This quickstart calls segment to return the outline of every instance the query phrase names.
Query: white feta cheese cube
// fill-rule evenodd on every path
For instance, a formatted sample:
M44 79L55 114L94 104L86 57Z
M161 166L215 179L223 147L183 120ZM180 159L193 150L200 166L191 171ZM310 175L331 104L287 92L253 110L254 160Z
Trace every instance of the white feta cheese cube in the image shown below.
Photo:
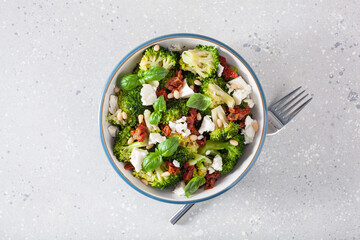
M148 154L148 152L147 150L143 150L138 148L134 148L130 156L130 161L133 166L134 166L136 172L139 172L142 168L142 163L144 159Z
M233 84L237 86L237 88L233 93L233 97L235 101L236 105L240 105L243 99L247 98L252 91L252 89L250 85L246 83L242 77L240 76L228 82L231 84Z
M222 171L222 165L223 165L221 156L220 155L216 155L213 160L213 162L211 166L214 170L218 171Z
M112 115L113 114L119 109L118 102L118 97L115 95L110 95L109 102L109 111Z
M247 98L243 100L245 101L243 102L246 102L250 108L253 108L255 104L253 100L249 98Z
M177 195L180 196L185 196L185 183L186 182L182 181L178 183L175 188L173 192Z
M156 88L154 87L150 84L143 84L142 87L140 94L141 94L141 100L144 106L147 106L152 105L157 98L156 92Z
M211 167L208 168L208 173L211 174L215 172L215 170Z
M213 121L212 121L210 116L208 115L207 115L203 118L201 126L199 130L199 133L202 134L205 132L210 132L215 130L215 125Z
M179 91L180 95L180 98L190 98L190 96L194 94L194 92L188 85L186 79L184 79L184 83L182 87Z
M116 137L119 131L118 127L111 125L108 127L108 131L111 137Z
M218 65L217 76L220 77L221 77L223 72L224 68L221 64Z
M160 133L150 133L149 136L149 141L148 143L149 145L152 144L160 143L166 140L166 137L161 135Z
M242 134L244 135L245 139L245 144L252 143L256 132L254 128L253 127L253 123L256 122L257 124L257 120L253 120L250 116L247 116L245 119L245 127L246 128L242 129Z

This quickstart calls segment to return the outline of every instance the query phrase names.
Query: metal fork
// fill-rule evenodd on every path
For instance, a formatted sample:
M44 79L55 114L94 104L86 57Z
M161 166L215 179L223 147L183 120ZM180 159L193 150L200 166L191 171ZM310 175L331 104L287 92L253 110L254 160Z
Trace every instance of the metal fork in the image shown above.
M308 98L309 94L305 94L305 90L301 91L300 93L296 94L301 88L301 86L296 89L285 96L275 103L271 105L268 109L268 122L267 135L274 135L277 133L301 111L312 99L312 97ZM171 224L175 225L178 220L195 204L193 203L185 205L176 212L169 220Z

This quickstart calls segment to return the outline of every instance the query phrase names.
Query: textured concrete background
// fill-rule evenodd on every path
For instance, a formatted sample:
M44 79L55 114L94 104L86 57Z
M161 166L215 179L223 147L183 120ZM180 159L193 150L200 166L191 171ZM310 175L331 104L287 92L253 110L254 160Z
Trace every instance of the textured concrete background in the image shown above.
M237 1L146 1L8 1L0 2L0 110L0 239L183 239L191 237L206 239L360 239L360 97L360 14L359 1L292 1L248 1L241 4ZM105 81L115 66L124 55L143 42L157 36L178 32L184 32L204 34L224 42L239 52L253 68L262 83L269 103L300 85L315 96L310 105L279 135L267 138L262 154L251 171L236 187L219 197L197 205L175 226L168 224L168 218L180 207L151 200L130 188L114 171L106 158L100 143L97 119L99 102Z

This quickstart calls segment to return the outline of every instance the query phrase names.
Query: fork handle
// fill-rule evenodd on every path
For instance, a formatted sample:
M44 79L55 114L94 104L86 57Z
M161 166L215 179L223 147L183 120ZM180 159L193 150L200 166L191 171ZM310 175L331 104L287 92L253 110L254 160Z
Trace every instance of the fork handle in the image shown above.
M169 220L172 225L175 225L180 218L195 204L193 203L189 204L187 204L185 205L174 214Z

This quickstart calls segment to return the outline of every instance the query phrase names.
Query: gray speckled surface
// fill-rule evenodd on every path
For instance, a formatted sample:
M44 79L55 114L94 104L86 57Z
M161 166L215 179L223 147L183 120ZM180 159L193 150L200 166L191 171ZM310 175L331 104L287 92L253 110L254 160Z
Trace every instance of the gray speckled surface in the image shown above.
M229 239L360 239L360 233L360 80L360 6L357 1L316 1L305 4L301 1L276 1L271 4L267 1L250 1L240 4L235 1L199 1L196 7L193 1L127 1L56 1L8 1L0 2L0 65L0 116L0 238L7 239L126 239L178 239L190 237L216 239L220 236ZM251 171L238 185L225 194L212 200L198 204L175 226L168 224L168 218L180 207L151 200L131 189L114 171L106 158L100 143L97 123L98 105L105 81L119 60L132 49L143 42L157 36L175 32L188 32L204 34L219 39L238 51L250 64L259 77L269 102L300 85L304 86L315 96L310 105L281 134L267 139L260 157Z

